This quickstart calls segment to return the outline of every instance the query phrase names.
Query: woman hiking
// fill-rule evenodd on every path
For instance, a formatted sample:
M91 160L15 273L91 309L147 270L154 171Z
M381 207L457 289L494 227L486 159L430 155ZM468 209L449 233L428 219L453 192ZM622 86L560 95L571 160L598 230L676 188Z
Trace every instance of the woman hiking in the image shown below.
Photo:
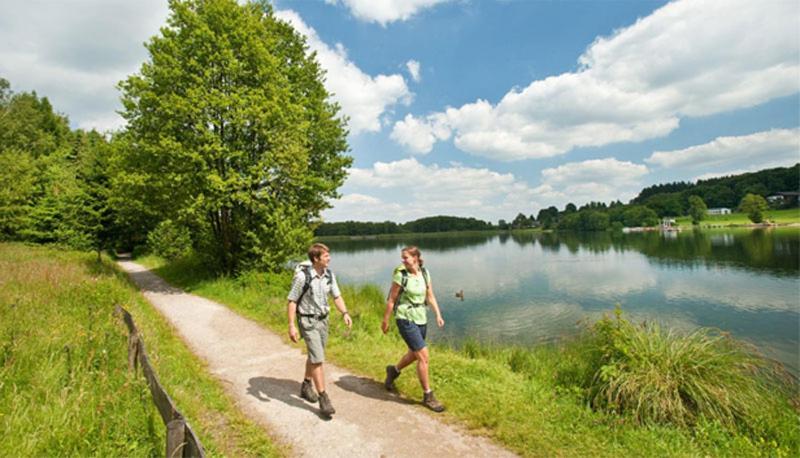
M424 267L420 251L416 246L408 246L401 250L402 264L394 270L391 287L381 327L384 334L388 332L390 317L394 311L398 330L408 347L406 354L402 356L397 364L386 366L385 387L391 391L395 390L394 382L403 369L415 361L417 362L417 374L424 393L422 404L436 412L442 412L445 408L435 397L431 389L429 377L429 352L425 341L427 326L427 315L425 305L430 305L436 316L436 322L439 328L445 325L433 291L429 273Z

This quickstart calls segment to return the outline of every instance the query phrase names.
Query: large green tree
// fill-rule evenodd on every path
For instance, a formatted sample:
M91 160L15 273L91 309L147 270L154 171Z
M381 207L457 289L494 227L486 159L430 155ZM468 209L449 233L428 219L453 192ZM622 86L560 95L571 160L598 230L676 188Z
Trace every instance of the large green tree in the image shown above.
M105 176L106 140L96 132L71 131L66 117L56 112L46 97L40 97L34 92L13 93L7 80L0 78L0 185L0 238L44 243L53 242L83 249L100 249L108 239L107 226L110 218L102 219L108 212L100 176Z
M703 199L699 196L693 195L688 198L689 209L688 213L691 217L693 225L697 225L705 218L707 211L707 207Z
M739 207L742 212L747 214L749 219L754 223L761 223L764 218L764 214L768 209L768 205L766 201L762 196L755 194L747 194L741 201Z
M128 131L121 137L114 166L116 173L112 181L113 204L120 210L119 221L145 233L162 220L170 218L192 229L195 246L215 259L220 270L231 272L246 265L275 268L310 240L312 226L344 180L351 159L347 154L345 122L323 86L324 73L302 38L290 25L277 19L266 1L239 5L235 0L171 0L168 25L146 44L151 58L141 66L140 72L120 83Z

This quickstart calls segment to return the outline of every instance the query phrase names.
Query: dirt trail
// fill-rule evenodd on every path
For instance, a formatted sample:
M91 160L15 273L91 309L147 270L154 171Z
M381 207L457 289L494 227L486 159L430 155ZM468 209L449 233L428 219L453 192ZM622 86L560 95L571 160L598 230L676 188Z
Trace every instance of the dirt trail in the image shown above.
M284 343L277 335L222 305L172 287L141 265L128 261L120 261L120 265L142 290L145 296L172 324L194 352L206 361L211 373L223 381L245 413L274 432L300 456L372 457L385 456L435 457L456 456L514 456L510 452L481 437L472 436L452 425L445 424L424 411L422 405L388 394L380 382L354 375L329 363L325 365L327 390L337 411L332 420L323 419L318 413L318 405L309 403L299 398L300 382L304 367L305 357L299 350Z

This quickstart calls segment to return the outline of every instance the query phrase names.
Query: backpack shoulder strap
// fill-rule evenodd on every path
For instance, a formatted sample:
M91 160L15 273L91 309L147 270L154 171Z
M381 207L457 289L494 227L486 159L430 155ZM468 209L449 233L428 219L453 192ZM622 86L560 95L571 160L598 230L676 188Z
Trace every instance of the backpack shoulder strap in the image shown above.
M303 297L310 288L311 280L312 276L311 275L311 267L307 265L300 266L305 278L303 287L301 293L298 297L296 303L298 307Z
M425 267L421 267L421 272L425 283L426 289L426 291L429 285L429 274L426 268Z

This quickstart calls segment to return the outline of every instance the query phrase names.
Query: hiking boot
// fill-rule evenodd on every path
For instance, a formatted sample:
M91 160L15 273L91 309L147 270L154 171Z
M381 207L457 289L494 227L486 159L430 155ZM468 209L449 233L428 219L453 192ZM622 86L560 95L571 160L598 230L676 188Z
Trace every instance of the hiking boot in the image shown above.
M329 396L328 398L327 392L323 392L319 394L320 413L325 416L330 417L336 412L330 401Z
M445 408L435 397L433 391L425 393L423 399L423 404L427 407L435 412L441 412L445 410Z
M400 376L400 371L398 371L394 365L387 365L386 368L386 378L384 384L385 388L390 391L396 391L396 387L394 386L394 382L396 378Z
M312 403L316 403L318 400L318 396L314 389L310 380L303 380L301 387L300 397Z

